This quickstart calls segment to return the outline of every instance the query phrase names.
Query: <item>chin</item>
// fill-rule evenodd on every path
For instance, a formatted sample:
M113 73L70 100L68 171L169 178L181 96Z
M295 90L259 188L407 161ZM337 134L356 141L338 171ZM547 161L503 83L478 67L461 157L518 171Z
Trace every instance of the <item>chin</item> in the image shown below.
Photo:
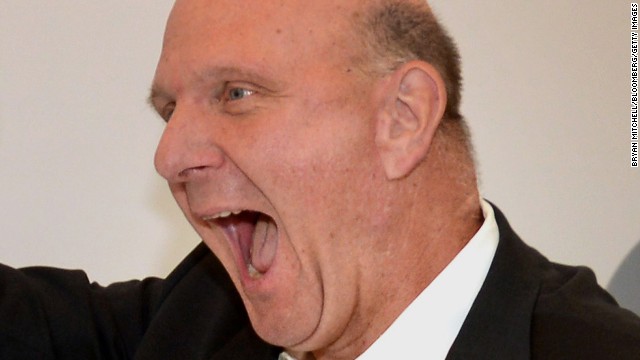
M258 336L268 343L274 345L286 348L300 350L309 351L309 349L300 349L305 346L314 335L318 327L318 323L319 319L315 320L310 317L311 312L307 311L302 311L303 315L298 314L301 312L293 312L286 306L279 306L277 311L267 309L264 314L257 313L248 308L249 315L252 325Z

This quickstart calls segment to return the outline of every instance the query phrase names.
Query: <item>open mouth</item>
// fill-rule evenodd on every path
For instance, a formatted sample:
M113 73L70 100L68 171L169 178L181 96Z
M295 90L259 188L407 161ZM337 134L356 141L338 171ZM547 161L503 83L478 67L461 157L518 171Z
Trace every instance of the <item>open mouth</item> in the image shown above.
M249 275L252 279L257 279L267 273L274 263L278 242L277 231L277 227L274 220L269 216L260 212L244 210L245 211L225 211L203 219L213 228L219 228L223 230L232 245L240 255L239 258L243 261Z

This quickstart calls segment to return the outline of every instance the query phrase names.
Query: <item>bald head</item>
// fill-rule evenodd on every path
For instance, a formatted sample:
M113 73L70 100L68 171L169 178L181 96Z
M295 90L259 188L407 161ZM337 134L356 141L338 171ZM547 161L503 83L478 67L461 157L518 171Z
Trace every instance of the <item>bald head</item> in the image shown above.
M270 37L273 41L263 40L266 49L283 42L296 42L296 46L307 44L314 47L318 45L313 39L320 34L328 34L328 46L340 50L325 60L330 60L337 54L348 54L352 63L356 68L384 75L406 61L418 59L431 64L442 74L446 84L448 101L445 118L458 120L462 117L459 110L461 78L458 52L454 43L434 16L426 0L336 0L320 1L288 0L277 2L216 1L214 5L223 11L211 11L211 1L189 0L177 0L167 29L184 28L181 24L203 21L200 31L213 25L220 26L228 25L230 32L240 36L248 36L254 32L264 34L285 33L278 37ZM232 21L242 17L248 19L244 23L255 24L254 28L238 27L234 30ZM187 35L178 41L188 41L194 37ZM170 41L173 37L169 32L164 41ZM289 26L294 23L301 26Z

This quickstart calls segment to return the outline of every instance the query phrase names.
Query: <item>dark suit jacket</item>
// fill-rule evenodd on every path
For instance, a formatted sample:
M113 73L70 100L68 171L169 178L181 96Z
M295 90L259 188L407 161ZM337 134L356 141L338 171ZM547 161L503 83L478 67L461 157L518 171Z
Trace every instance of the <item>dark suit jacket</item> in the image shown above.
M221 265L204 245L199 245L165 280L151 279L114 284L105 288L88 282L83 272L43 268L31 268L16 270L5 267L0 268L0 359L135 359L139 360L182 359L222 359L247 360L276 359L280 350L261 341L251 328L239 297ZM628 311L619 308L608 294L596 284L594 274L588 268L563 266L551 263L537 252L525 245L511 229L503 215L495 208L500 234L500 242L486 280L448 356L447 360L492 359L640 359L640 319Z

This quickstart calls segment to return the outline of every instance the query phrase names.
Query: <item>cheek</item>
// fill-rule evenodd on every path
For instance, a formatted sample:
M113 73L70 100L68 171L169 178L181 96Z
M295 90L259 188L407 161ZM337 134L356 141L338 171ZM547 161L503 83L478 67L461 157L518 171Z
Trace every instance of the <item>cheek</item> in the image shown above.
M285 202L292 206L298 203L299 207L310 208L317 208L320 204L337 202L342 203L341 197L353 195L355 184L363 182L361 178L371 172L371 158L362 137L347 135L353 132L349 129L314 129L307 131L285 135L270 144L261 161L263 171L269 172L272 189L279 194L272 200Z
M371 147L373 135L367 134L368 129L359 128L355 124L347 126L338 126L323 128L314 128L299 132L294 136L285 136L279 141L270 144L271 153L266 153L261 162L264 166L264 171L270 173L270 187L274 196L269 198L284 220L292 220L287 223L287 229L294 234L317 237L318 247L329 243L343 241L345 237L353 238L359 226L364 226L370 221L365 218L370 210L353 204L368 204L367 198L373 194L376 180L375 149ZM343 121L354 121L352 118Z
M344 101L326 101L322 103L304 103L300 106L256 121L243 138L244 164L240 166L265 195L283 220L291 235L318 236L322 242L333 236L341 238L340 234L349 226L354 229L353 222L366 224L364 217L368 209L354 208L353 204L368 204L367 198L374 194L377 166L377 152L375 146L375 129L370 107L363 103L360 108L356 107L347 108Z

